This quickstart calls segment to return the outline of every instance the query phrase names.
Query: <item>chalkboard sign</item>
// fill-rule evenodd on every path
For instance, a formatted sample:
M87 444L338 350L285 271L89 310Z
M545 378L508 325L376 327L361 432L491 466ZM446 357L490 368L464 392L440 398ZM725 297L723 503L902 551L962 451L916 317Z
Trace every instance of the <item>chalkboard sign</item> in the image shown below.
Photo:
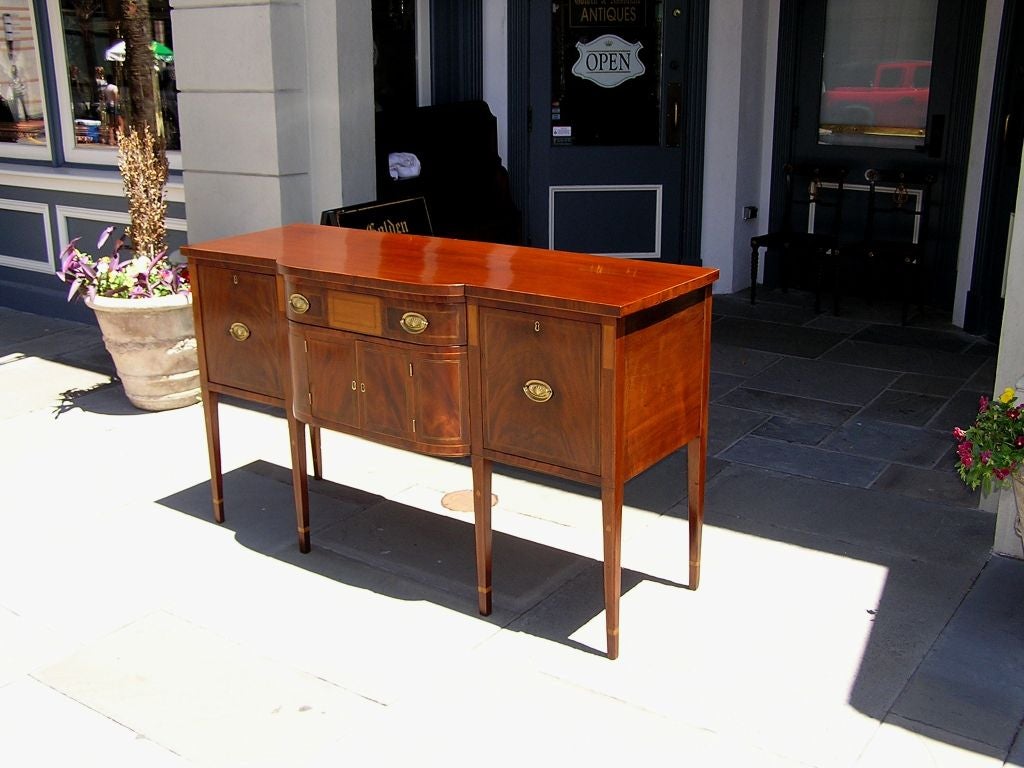
M396 201L367 203L322 211L320 224L325 225L395 233L431 235L433 231L425 199L420 197Z

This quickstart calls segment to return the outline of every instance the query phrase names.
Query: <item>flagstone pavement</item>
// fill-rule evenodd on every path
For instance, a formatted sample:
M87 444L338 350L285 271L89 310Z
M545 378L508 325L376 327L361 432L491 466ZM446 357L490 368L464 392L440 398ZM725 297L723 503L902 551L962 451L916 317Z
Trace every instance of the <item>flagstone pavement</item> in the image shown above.
M495 468L494 615L477 615L471 515L442 505L444 495L470 486L468 462L421 457L334 433L324 433L324 481L310 480L313 552L296 550L285 421L275 410L229 400L221 409L227 521L212 522L202 405L164 413L142 413L127 403L95 327L0 308L0 766L203 766L460 765L815 766L1024 766L1024 561L992 554L994 502L966 491L953 471L952 427L972 421L978 396L992 391L996 348L928 317L902 327L891 307L854 306L841 317L813 314L799 295L765 294L754 307L741 295L715 297L709 476L701 587L687 590L685 453L673 455L627 484L624 519L621 657L605 659L599 502L592 489L517 470Z

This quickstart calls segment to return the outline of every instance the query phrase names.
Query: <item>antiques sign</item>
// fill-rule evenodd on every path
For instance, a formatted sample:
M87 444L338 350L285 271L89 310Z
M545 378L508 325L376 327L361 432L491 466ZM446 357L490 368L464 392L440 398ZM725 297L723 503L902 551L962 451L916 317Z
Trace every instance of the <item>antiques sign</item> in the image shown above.
M570 27L615 26L643 26L645 22L646 3L642 0L571 0L570 11Z

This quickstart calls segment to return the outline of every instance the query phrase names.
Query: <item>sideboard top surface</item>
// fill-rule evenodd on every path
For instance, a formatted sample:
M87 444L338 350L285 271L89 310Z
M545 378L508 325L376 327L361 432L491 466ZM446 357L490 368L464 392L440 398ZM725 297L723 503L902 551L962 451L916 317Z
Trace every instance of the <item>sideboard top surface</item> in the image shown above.
M471 296L511 302L525 301L621 318L710 285L718 278L718 269L616 258L444 238L384 233L309 224L290 225L186 246L182 249L186 256L260 265L276 263L278 271L285 275L304 276L378 290L409 290L421 294L444 296Z

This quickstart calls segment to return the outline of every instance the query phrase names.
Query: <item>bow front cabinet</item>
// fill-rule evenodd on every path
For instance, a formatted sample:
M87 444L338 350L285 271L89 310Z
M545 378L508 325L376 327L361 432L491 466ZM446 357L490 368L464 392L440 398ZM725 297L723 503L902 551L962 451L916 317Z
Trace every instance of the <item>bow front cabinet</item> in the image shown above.
M221 394L283 407L289 427L295 507L300 550L310 549L306 433L310 433L315 476L321 476L319 429L328 428L407 450L444 457L471 456L479 611L491 612L491 489L493 461L595 485L600 488L608 656L618 656L623 486L625 482L678 449L686 446L690 589L698 586L706 458L712 286L718 270L467 241L296 224L184 247L192 277L215 520L224 521L218 406Z

